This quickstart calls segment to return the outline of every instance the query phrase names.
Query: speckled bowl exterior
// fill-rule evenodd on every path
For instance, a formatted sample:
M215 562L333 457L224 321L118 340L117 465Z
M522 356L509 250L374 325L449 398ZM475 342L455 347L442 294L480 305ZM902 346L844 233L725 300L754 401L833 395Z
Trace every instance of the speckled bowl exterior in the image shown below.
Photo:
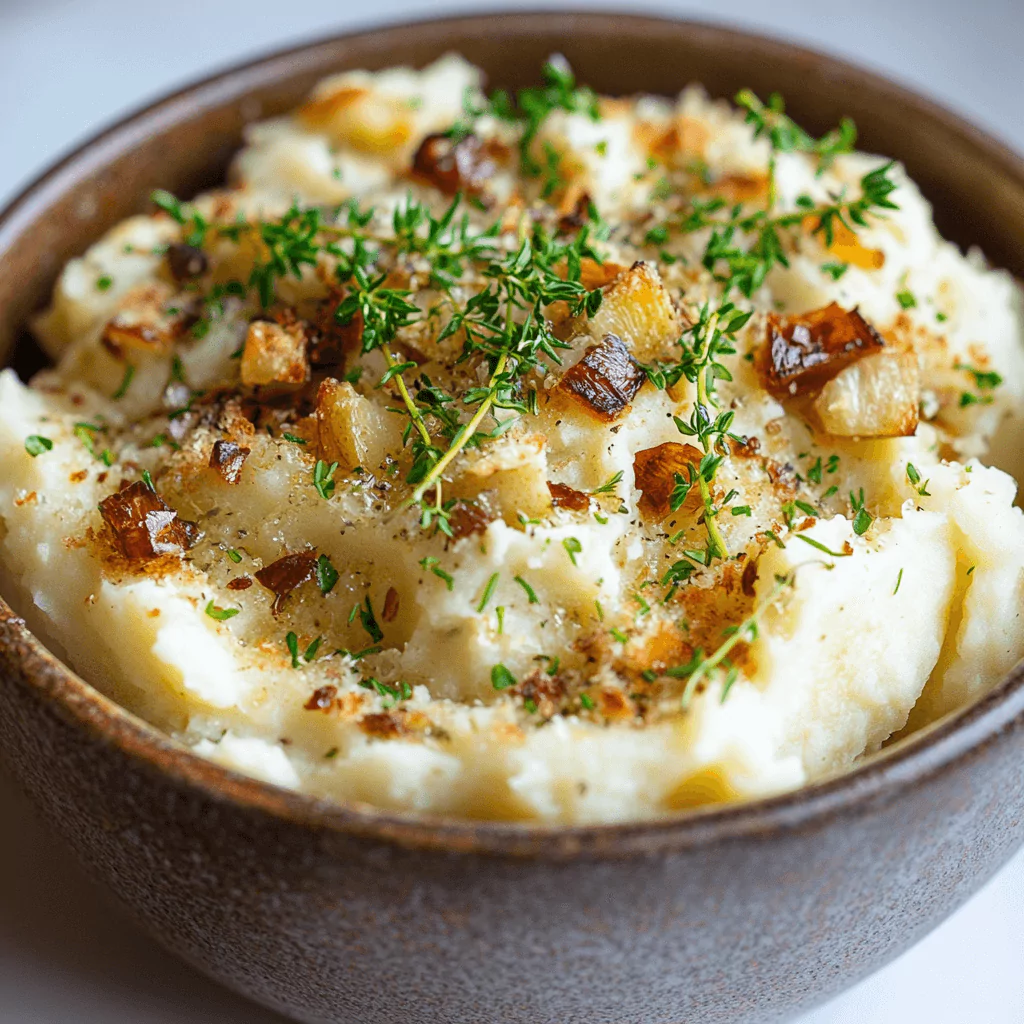
M968 898L1024 841L1024 674L1018 669L981 702L840 779L753 805L713 809L647 824L567 828L448 821L320 802L247 779L193 756L98 694L44 649L20 618L0 601L0 753L41 809L88 865L166 946L223 983L301 1021L370 1024L464 1024L501 1021L528 1024L766 1024L819 1002L896 956ZM714 94L729 95L742 85L784 92L795 116L819 130L850 113L862 129L862 145L900 157L936 205L940 228L962 243L981 242L994 262L1024 273L1024 165L1002 146L918 97L840 62L769 40L708 26L631 16L544 13L470 17L389 28L316 43L229 71L156 104L91 141L27 190L0 218L0 346L25 370L38 358L22 329L30 312L43 302L61 265L118 220L142 208L157 185L187 195L219 181L246 122L291 108L318 78L337 69L423 63L448 50L460 50L503 86L526 84L549 52L563 51L585 81L606 92L674 92L688 80L703 80Z

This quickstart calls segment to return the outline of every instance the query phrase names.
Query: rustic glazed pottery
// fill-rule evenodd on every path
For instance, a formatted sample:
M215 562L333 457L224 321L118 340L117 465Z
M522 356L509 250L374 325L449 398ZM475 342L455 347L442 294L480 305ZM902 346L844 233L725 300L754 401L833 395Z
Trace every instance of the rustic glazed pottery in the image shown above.
M1024 840L1024 676L1019 669L981 702L842 778L766 802L681 815L652 824L563 828L456 822L322 803L244 778L190 754L97 694L44 649L17 615L0 601L0 752L38 805L88 865L167 947L226 984L302 1021L358 1024L508 1022L527 1024L765 1024L822 1000L906 949L975 891ZM961 243L980 242L994 262L1024 275L1024 164L999 144L914 95L843 63L766 39L712 27L640 17L545 13L460 18L384 29L313 44L229 71L162 101L91 141L29 188L0 219L0 344L24 370L37 360L23 323L44 300L61 265L121 218L143 209L154 186L186 195L219 182L245 123L293 107L318 78L336 69L424 63L453 49L487 69L494 85L527 85L550 52L563 51L584 80L603 92L674 92L691 79L726 97L742 86L785 94L794 117L820 131L846 113L857 119L863 147L898 156L935 204L940 229Z

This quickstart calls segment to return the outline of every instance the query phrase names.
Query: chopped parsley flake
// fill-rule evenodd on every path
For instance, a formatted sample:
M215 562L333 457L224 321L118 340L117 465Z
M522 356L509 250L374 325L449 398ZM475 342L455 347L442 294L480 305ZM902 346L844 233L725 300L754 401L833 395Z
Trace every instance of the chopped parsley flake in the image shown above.
M624 473L620 470L611 476L607 481L591 492L592 495L598 495L608 493L614 493L616 487L622 479Z
M516 685L516 679L506 666L498 662L491 670L491 682L494 689L500 691L512 687Z
M863 488L861 488L857 496L851 491L849 496L851 508L853 515L853 529L856 535L861 536L869 529L873 521L873 517L867 511L864 506L865 501Z
M922 485L920 474L916 467L912 463L908 463L906 469L908 479L919 495L924 496L930 496L930 492L928 492L927 487L929 482L927 479Z
M239 614L239 609L229 608L221 608L215 605L212 598L208 603L205 609L205 614L211 618L220 621L224 621L233 617Z
M107 429L99 425L83 422L74 424L73 433L92 456L107 466L112 466L115 457L108 447L97 453L95 434L103 432Z
M906 310L917 306L917 299L911 291L904 289L896 294L896 299L902 309Z
M125 370L123 378L118 388L112 396L112 399L119 400L125 396L130 386L135 373L135 367L131 364L127 364Z
M439 566L437 557L429 556L422 559L419 563L422 568L429 571L434 575L444 581L449 592L453 590L454 585L454 581L453 577Z
M376 644L383 640L384 635L375 618L370 596L367 594L364 604L356 606L361 623L364 629L369 635L373 643Z
M359 685L365 689L369 689L376 693L382 700L382 709L387 710L404 700L412 698L412 686L406 681L402 680L393 686L384 683L375 677L369 677L359 681Z
M482 613L493 595L499 579L499 573L495 572L489 578L486 584L481 598L477 608L477 612Z
M297 669L301 667L300 658L298 648L298 640L297 635L293 632L288 632L285 639L286 646L291 656L291 668Z
M540 602L533 588L522 577L518 575L514 577L514 581L520 585L526 593L529 604L536 604Z
M991 391L998 387L1004 381L1001 375L994 371L983 371L965 364L957 363L955 369L968 373L973 377L975 385L978 391L985 392ZM967 392L960 394L959 405L962 408L975 404L988 405L993 401L992 396L987 394L978 395Z
M334 587L338 583L339 575L326 554L320 554L315 565L315 572L318 585L323 596L327 596Z
M796 538L817 549L833 557L849 557L853 552L837 552L832 550L822 543L813 538L801 533L796 533Z
M315 488L322 498L329 500L333 494L336 486L334 476L339 464L335 462L329 465L322 460L317 460L314 470L313 483Z
M315 657L322 643L323 638L319 636L310 643L302 654L299 653L298 638L294 632L290 632L286 635L285 642L291 658L291 668L298 669L311 662Z
M582 544L577 538L573 537L563 538L562 544L574 566L578 565L576 555L582 552Z
M30 435L25 439L24 446L27 453L34 458L53 449L53 443L50 439L40 435Z

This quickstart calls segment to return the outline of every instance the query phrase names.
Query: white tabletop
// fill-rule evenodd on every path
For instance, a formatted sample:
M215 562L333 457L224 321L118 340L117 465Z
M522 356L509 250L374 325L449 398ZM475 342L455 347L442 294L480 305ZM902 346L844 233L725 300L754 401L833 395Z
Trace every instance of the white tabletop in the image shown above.
M0 0L0 204L63 150L115 116L178 84L242 56L368 21L351 0L306 0L301 4L267 0L177 0L162 4L125 0ZM281 1019L219 989L145 939L106 894L83 877L61 842L43 826L9 780L0 773L0 1014L0 1024L282 1024ZM1024 150L1024 67L1020 54L1024 15L1023 0L859 0L843 5L790 0L701 0L648 6L650 10L732 20L848 56L930 94ZM800 1024L1018 1024L1024 1021L1024 852L963 909L905 956L830 1004L802 1018ZM373 18L380 20L427 13L437 6L428 0L375 0ZM624 9L634 6L622 1L589 6ZM570 6L533 1L528 6ZM472 10L499 5L477 2Z

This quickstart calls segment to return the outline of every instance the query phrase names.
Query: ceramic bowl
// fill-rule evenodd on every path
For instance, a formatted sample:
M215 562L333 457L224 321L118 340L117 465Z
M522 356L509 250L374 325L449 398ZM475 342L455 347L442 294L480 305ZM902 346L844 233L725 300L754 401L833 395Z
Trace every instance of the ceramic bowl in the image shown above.
M782 1019L837 992L909 947L981 886L1024 840L1024 676L1018 670L978 703L843 777L771 800L683 814L653 823L571 828L452 821L321 802L233 774L190 753L99 695L44 648L17 614L0 601L0 754L51 822L151 933L176 953L223 983L301 1021L370 1024L464 1024L493 1021L533 1024L734 1024ZM532 13L458 18L375 30L319 42L240 66L168 97L88 142L29 188L0 218L0 345L26 370L37 356L22 327L44 300L61 265L119 219L145 208L155 186L186 196L220 181L247 122L292 108L321 76L338 69L426 63L447 50L460 51L505 87L528 84L550 52L564 52L583 80L605 93L674 92L691 79L726 97L747 84L763 95L779 89L797 119L820 131L846 113L857 119L863 147L897 156L935 204L941 229L960 243L981 242L992 261L1024 274L1024 165L1004 147L916 95L839 61L757 36L685 22L605 14Z

